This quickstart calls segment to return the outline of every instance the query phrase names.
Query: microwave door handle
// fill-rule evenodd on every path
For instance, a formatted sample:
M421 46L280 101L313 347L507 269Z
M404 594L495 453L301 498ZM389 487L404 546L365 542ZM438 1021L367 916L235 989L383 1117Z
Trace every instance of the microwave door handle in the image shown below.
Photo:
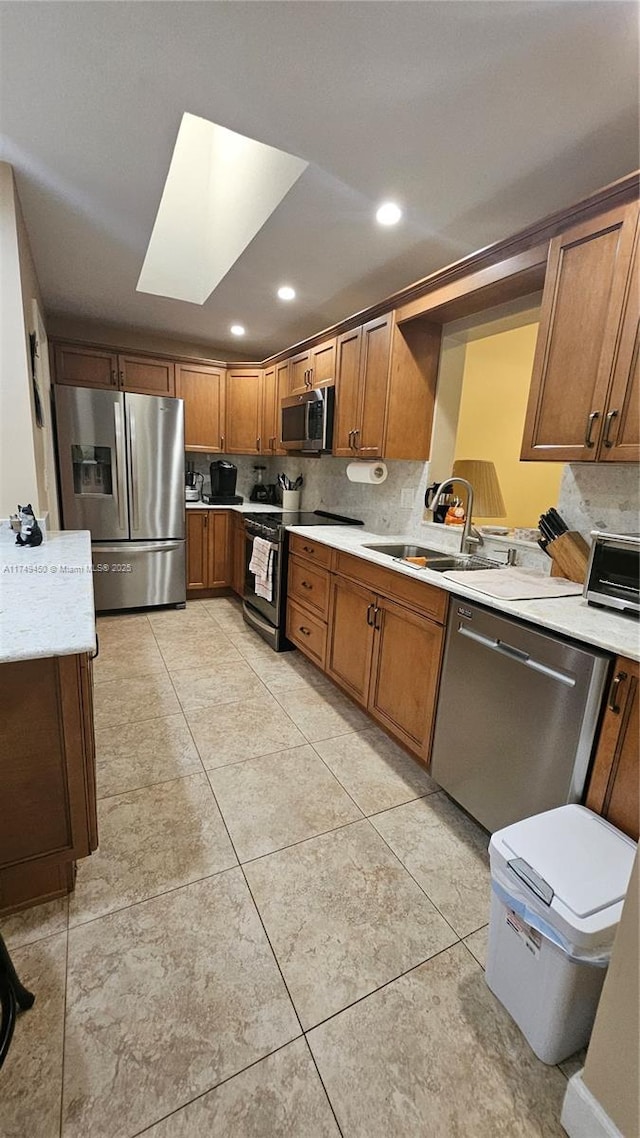
M304 442L308 443L310 440L310 423L311 401L307 400L304 405Z

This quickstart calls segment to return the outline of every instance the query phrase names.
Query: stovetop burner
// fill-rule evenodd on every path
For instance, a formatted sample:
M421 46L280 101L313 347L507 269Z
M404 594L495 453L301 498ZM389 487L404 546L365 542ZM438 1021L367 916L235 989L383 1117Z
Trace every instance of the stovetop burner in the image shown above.
M254 532L274 534L274 536L282 534L287 526L296 525L304 526L327 525L351 525L360 526L364 524L361 520L324 511L305 512L301 511L290 511L292 512L273 513L265 512L244 514L245 524L249 523L247 527Z

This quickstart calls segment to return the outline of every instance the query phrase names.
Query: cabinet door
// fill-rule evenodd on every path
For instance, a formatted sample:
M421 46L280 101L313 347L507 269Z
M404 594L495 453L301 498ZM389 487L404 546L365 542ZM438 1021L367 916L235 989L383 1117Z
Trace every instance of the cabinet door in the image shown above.
M611 686L586 799L587 807L598 813L635 840L639 837L640 816L639 743L639 713L638 684L640 668L636 662L618 657Z
M208 525L208 564L207 587L212 588L229 586L230 580L230 553L229 530L229 512L215 510L209 512Z
M138 356L119 355L118 359L119 377L119 385L122 390L143 394L170 396L175 396L175 366L172 361Z
M203 589L208 587L208 519L210 511L196 511L189 508L186 512L186 545L187 589Z
M364 457L380 457L383 451L385 416L389 376L392 318L391 313L364 324L362 331L362 347L360 363L360 405L355 442L358 455Z
M335 382L336 368L336 338L315 346L311 350L311 365L312 373L310 379L310 386L315 388Z
M95 350L57 343L54 348L55 383L87 387L107 388L118 389L118 355L105 351Z
M636 230L635 246L622 326L603 433L603 439L599 458L613 462L640 461L640 363L639 359L640 339L639 301L640 297L640 223Z
M337 342L336 381L336 396L333 444L332 453L336 456L353 457L355 432L359 424L360 392L360 362L362 338L362 329L358 327L339 336Z
M176 364L176 395L184 400L185 449L213 453L221 453L224 447L225 421L225 373L223 369L202 365Z
M244 522L240 514L232 513L230 521L231 529L232 552L231 585L236 594L242 597L244 592L245 568L245 537Z
M0 869L18 866L22 863L61 864L88 855L96 844L94 755L92 747L93 725L85 722L92 709L86 692L87 675L82 672L84 657L72 655L0 664L0 710L3 745L0 751L0 784L2 788L2 824L0 828ZM0 894L0 909L5 904Z
M258 369L229 369L227 373L226 396L226 453L235 454L262 454L262 430L261 426L262 408L262 371Z
M443 638L443 629L432 621L401 607L389 600L378 597L376 601L374 651L369 702L369 710L382 725L407 746L424 762L428 762L435 707Z
M531 387L523 437L522 459L573 461L593 461L597 457L626 289L636 221L636 205L618 208L578 226L551 241Z
M290 360L284 360L276 365L276 406L275 421L276 445L274 453L285 456L288 452L283 446L281 437L282 429L281 406L282 400L289 394L290 388Z
M294 355L289 361L289 394L298 394L307 390L310 386L311 354L309 350Z
M375 596L370 591L339 577L332 577L332 583L328 633L327 674L360 703L367 706L374 630L373 625L373 611L375 607Z

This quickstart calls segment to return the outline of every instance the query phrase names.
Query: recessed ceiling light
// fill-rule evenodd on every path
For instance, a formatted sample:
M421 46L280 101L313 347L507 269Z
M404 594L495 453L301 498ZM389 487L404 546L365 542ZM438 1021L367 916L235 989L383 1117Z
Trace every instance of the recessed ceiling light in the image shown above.
M397 224L402 216L402 211L398 205L392 202L384 202L378 209L376 213L376 219L380 225L390 226Z
M277 289L277 294L280 299L286 301L295 299L296 294L295 290L291 286L283 285Z
M231 333L236 336L243 336L245 333L245 329L243 325L237 324L233 324L230 328Z

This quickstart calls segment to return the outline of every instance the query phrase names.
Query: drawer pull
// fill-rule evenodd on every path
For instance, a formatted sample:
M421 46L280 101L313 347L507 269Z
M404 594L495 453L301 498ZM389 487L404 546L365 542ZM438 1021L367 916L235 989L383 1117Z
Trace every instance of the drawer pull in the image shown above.
M311 631L307 628L304 626L299 626L299 632L303 634L303 635L307 637L311 635Z
M593 425L600 416L600 412L596 411L588 414L584 443L584 447L591 448L595 445L592 437Z
M310 547L306 545L304 546L303 547L303 551L307 553L311 554L315 553L315 547Z
M312 584L308 582L303 580L301 583L302 587L308 590L312 590L313 589L313 585Z
M627 672L619 672L612 681L608 702L608 709L615 714L619 714L621 709L620 705L615 701L620 687L627 679Z

